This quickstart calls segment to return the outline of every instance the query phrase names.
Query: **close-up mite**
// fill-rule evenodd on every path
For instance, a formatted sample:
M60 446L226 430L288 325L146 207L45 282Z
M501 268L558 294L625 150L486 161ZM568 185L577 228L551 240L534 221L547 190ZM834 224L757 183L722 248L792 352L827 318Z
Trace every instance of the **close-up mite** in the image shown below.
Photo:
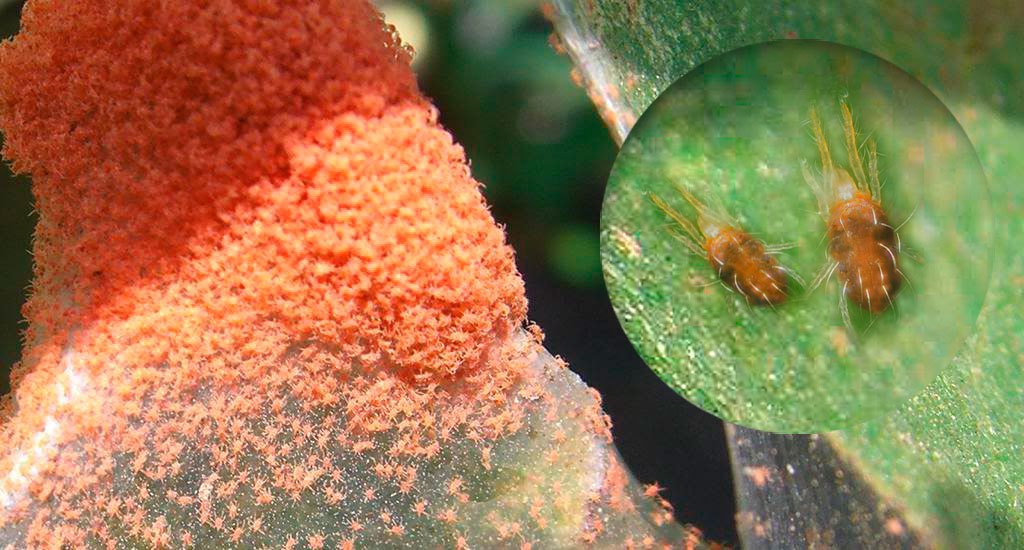
M877 149L873 140L867 140L868 159L866 173L860 153L851 110L845 101L841 101L842 120L849 167L849 171L834 164L817 110L811 109L811 125L822 165L820 179L813 176L805 164L802 173L818 199L819 212L826 222L829 260L812 283L812 289L828 281L834 273L842 285L839 301L843 324L852 329L848 300L874 316L895 307L894 300L907 276L899 268L902 247L897 228L890 224L888 215L882 203L877 161Z
M748 304L773 306L786 301L789 291L787 274L799 282L796 274L780 264L774 256L779 252L792 247L788 244L768 245L741 228L738 223L721 209L712 210L684 188L677 186L678 193L696 210L696 222L686 218L656 194L649 193L650 200L676 223L668 228L670 234L685 245L689 251L707 260L724 286L741 294Z

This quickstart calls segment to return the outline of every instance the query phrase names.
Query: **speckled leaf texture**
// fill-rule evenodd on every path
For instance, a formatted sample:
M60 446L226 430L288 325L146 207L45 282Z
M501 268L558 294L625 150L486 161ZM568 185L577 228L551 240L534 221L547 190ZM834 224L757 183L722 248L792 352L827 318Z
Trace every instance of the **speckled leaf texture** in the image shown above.
M1024 436L1019 419L1024 400L1019 374L1024 351L1019 308L1024 292L1024 253L1014 243L1024 235L1019 177L1024 165L1020 152L1024 141L1024 61L1018 50L1024 43L1024 4L1010 0L942 2L917 0L899 3L851 0L817 4L777 1L561 0L554 2L550 13L563 46L577 65L582 81L620 144L640 113L679 76L721 53L758 42L790 38L823 39L859 48L888 60L920 79L950 108L974 144L989 181L995 237L991 285L976 330L947 369L927 389L886 418L823 436L836 457L873 490L886 508L894 511L921 535L921 545L945 548L1011 548L1024 546L1024 460L1020 459ZM745 498L741 489L741 530L746 547L804 546L830 542L827 534L787 528L778 511L757 508L772 500ZM820 509L800 509L800 491L836 482L829 468L803 474L782 464L781 475L753 476L762 491L774 493L804 516L820 516L818 527L827 531L830 525ZM809 437L772 435L738 428L730 429L736 460L756 460L761 454L736 451L746 443L772 450L806 454ZM755 463L734 465L742 488L752 468L774 467ZM891 534L905 530L902 521L894 519L879 526Z

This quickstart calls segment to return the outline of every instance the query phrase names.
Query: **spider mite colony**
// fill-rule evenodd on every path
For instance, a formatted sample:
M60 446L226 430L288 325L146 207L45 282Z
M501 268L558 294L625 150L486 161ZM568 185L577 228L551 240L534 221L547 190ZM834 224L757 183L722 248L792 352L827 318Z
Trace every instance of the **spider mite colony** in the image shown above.
M841 284L839 307L844 324L852 329L848 301L875 316L895 307L894 300L906 278L900 267L901 240L882 203L877 161L877 150L874 141L867 140L867 163L862 159L850 108L845 101L840 103L848 168L841 167L834 161L817 110L811 110L811 126L821 163L820 175L815 176L805 164L802 168L804 177L818 200L818 211L826 223L828 261L815 278L810 288L815 289L835 275ZM774 256L790 245L767 245L743 229L721 209L710 209L683 187L677 187L678 191L696 212L696 221L687 218L654 193L649 194L651 201L674 221L668 232L684 244L688 250L706 259L726 287L741 294L748 304L773 306L785 301L789 293L788 277L800 282L799 276L780 264Z

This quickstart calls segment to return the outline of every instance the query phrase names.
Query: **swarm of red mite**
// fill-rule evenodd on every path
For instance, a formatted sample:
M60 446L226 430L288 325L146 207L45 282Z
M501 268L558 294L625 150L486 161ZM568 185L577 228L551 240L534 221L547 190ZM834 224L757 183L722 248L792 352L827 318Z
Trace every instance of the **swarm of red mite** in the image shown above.
M437 123L437 113L417 91L407 52L367 0L121 1L47 0L27 4L20 35L0 48L0 120L16 170L31 173L39 216L25 353L4 408L0 465L0 543L18 547L460 547L486 544L567 546L585 541L652 542L674 523L665 508L643 500L609 448L608 424L597 399L528 338L517 336L527 305L511 251L487 210L461 150Z

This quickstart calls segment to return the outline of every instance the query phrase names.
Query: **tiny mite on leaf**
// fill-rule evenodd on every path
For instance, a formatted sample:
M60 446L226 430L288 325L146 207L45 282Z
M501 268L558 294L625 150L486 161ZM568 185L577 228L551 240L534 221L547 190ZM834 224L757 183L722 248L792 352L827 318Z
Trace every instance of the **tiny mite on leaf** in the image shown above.
M819 204L819 212L826 221L829 260L812 284L812 289L827 281L835 273L842 285L840 296L840 308L844 324L851 329L848 300L872 314L879 314L894 306L893 301L905 278L898 264L902 248L896 227L892 226L881 201L881 188L878 175L876 145L871 139L867 141L868 159L866 172L860 155L852 113L844 100L841 104L845 142L850 172L834 165L820 119L813 108L810 121L822 164L821 179L815 178L804 164L803 171L804 177L815 193Z
M650 200L676 223L669 227L670 234L685 245L691 252L706 259L726 287L741 294L749 304L774 306L785 301L788 295L788 274L798 280L794 274L780 264L774 256L792 245L767 245L752 236L721 210L713 211L685 189L677 187L678 191L697 213L696 223L687 219L654 193L649 193Z

